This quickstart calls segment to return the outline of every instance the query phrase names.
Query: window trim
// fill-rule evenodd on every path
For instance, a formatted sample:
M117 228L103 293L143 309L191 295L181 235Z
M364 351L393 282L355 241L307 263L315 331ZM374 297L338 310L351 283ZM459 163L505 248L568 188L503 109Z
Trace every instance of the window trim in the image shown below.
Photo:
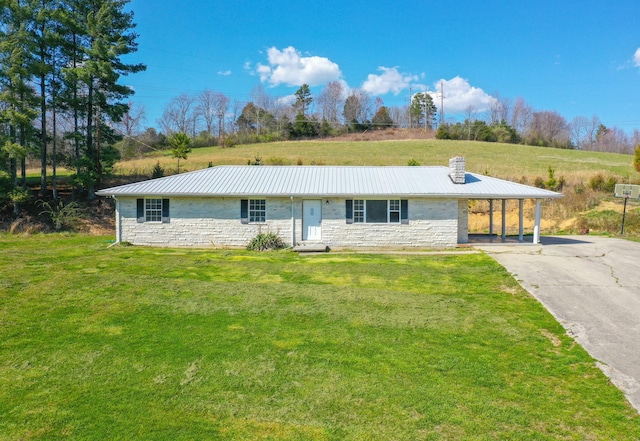
M241 223L246 224L262 224L267 222L267 208L266 199L240 199L240 213Z
M156 197L150 198L137 198L136 203L136 213L137 223L170 223L170 204L169 199L167 199ZM159 205L152 208L148 205L152 203L151 201L160 201ZM154 215L155 219L150 219L150 213L155 212Z
M409 224L408 213L408 199L348 199L346 202L346 219L347 223L391 224ZM386 201L386 222L381 221L377 222L368 221L367 204L368 201ZM396 218L392 221L392 216Z

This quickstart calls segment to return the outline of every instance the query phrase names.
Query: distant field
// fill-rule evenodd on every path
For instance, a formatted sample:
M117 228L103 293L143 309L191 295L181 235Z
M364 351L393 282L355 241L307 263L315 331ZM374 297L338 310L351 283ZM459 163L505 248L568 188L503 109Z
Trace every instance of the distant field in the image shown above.
M290 252L252 253L244 251L163 249L118 246L107 249L108 237L48 234L28 237L0 234L0 339L0 440L112 439L159 440L431 440L640 440L640 416L548 312L522 289L504 269L484 254L438 255L384 255L328 254L304 258Z
M566 150L507 144L440 140L401 140L397 141L360 141L356 142L322 141L283 142L263 144L240 145L232 148L215 147L194 149L186 161L181 161L181 170L193 170L207 167L211 161L212 165L231 164L246 164L259 156L264 164L309 165L317 164L332 165L405 165L412 159L423 165L448 165L449 157L461 155L466 157L468 171L510 179L519 179L524 176L531 178L538 176L546 178L549 167L555 168L556 176L563 176L567 179L585 178L597 173L612 174L637 180L640 176L632 167L630 155ZM168 156L158 152L146 158L119 163L116 170L117 174L150 173L157 161L168 170L176 168L176 160Z

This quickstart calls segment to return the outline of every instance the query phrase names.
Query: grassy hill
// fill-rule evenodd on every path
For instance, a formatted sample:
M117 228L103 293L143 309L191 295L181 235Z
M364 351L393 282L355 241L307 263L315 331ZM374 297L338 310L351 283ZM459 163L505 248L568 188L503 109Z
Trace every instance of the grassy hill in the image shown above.
M460 155L467 157L467 170L478 173L485 173L496 177L518 179L522 177L547 176L548 167L553 167L558 175L563 175L568 180L581 179L597 173L612 174L624 179L640 178L631 165L632 156L609 153L566 150L520 145L463 141L433 140L353 141L315 141L280 142L264 144L241 145L231 148L214 147L194 149L187 161L181 161L181 170L194 170L207 167L211 161L212 165L233 164L246 164L260 156L264 165L407 165L408 161L413 159L421 165L447 165L450 157ZM157 161L168 171L175 171L176 162L168 152L155 152L144 158L121 162L116 167L116 174L150 173Z

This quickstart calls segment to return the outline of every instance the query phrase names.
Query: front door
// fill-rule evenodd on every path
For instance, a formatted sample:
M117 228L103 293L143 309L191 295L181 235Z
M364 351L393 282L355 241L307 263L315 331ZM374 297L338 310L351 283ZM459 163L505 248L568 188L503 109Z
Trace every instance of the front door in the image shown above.
M314 241L321 241L321 222L322 218L321 214L322 202L321 200L303 200L303 240Z

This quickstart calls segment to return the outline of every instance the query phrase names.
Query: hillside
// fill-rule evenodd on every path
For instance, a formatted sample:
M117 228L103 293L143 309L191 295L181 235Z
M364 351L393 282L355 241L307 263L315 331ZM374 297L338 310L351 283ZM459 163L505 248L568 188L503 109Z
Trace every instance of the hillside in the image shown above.
M538 186L551 185L566 195L564 199L545 204L543 212L543 233L592 231L616 234L620 229L623 201L613 198L613 186L617 183L640 183L640 175L632 168L632 156L609 153L566 150L522 145L427 139L378 139L376 134L359 134L349 139L321 140L242 145L231 148L210 147L194 149L187 159L181 161L181 172L204 168L211 165L260 163L270 165L407 165L410 161L422 165L447 165L450 157L458 155L465 156L468 171ZM105 187L150 178L155 166L160 166L166 175L176 173L177 164L168 151L158 151L141 158L121 162L116 165L113 176L104 181ZM99 203L84 205L87 219L83 222L83 231L109 231L111 211ZM488 230L488 203L484 201L471 201L470 229L473 233ZM627 234L640 235L640 211L638 202L630 202L628 208L625 230ZM516 203L508 205L507 232L512 235L517 228ZM529 222L533 217L533 207L528 207L525 214ZM35 208L31 213L32 219L39 216ZM499 215L495 215L497 226L499 229Z

